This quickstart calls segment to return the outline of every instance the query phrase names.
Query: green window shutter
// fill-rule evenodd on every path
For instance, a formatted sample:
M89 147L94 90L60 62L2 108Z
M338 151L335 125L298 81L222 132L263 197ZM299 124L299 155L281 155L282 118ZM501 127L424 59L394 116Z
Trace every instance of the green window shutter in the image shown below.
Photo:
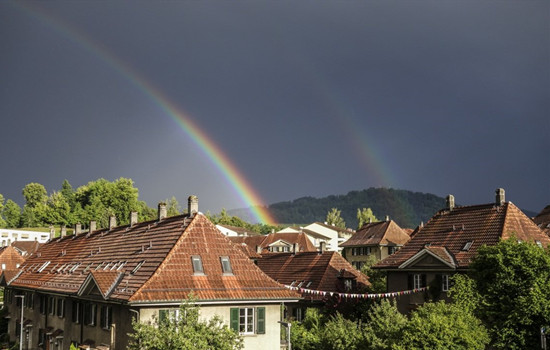
M239 308L231 308L230 311L230 328L236 332L238 333L239 331Z
M265 334L265 307L258 307L256 311L257 315L257 319L256 332L258 334Z
M159 325L162 324L167 321L168 317L168 310L159 310Z

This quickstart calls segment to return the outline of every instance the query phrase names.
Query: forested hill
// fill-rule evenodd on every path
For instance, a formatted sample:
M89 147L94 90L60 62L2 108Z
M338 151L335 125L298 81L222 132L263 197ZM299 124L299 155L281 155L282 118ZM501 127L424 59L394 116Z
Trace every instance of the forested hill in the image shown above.
M357 208L371 208L376 217L380 220L384 220L386 214L404 228L415 228L422 221L426 222L439 210L445 207L445 199L432 194L385 188L370 188L362 191L352 191L344 195L332 195L324 198L304 197L292 201L275 203L269 206L269 210L279 223L292 224L307 224L318 221L323 222L331 208L336 208L341 211L341 216L345 221L347 227L357 229ZM242 217L243 210L234 210L229 213Z

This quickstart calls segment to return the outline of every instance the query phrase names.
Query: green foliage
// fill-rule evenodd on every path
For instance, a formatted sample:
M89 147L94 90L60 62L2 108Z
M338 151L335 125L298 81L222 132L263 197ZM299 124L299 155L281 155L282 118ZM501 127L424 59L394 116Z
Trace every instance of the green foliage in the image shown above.
M369 281L371 284L370 291L373 293L382 293L386 292L386 284L387 272L383 270L377 269L372 268L378 261L374 255L368 255L367 259L361 268L362 273L369 277Z
M296 350L318 350L321 345L321 330L325 320L317 308L308 308L305 313L305 317L301 323L297 322L292 323L291 330L291 340L292 348Z
M21 221L21 209L19 205L10 199L8 199L5 204L3 210L2 214L4 218L6 223L6 227L11 228L15 228L20 227Z
M327 213L326 217L325 222L330 225L336 226L336 227L345 229L346 227L345 221L342 219L341 215L341 211L336 208L331 208L331 210Z
M70 350L79 350L77 346L73 344L70 345Z
M367 348L371 350L390 350L394 345L400 343L402 335L402 331L407 322L407 318L399 312L394 304L387 300L382 300L372 306L368 315L368 320L363 329L364 341Z
M359 209L358 207L357 211L358 229L360 229L363 225L368 223L371 222L377 222L379 221L376 217L371 209L372 208L365 208Z
M166 319L159 326L157 318L154 323L147 323L133 322L134 333L130 334L130 343L127 350L208 350L212 349L225 350L235 350L243 348L242 337L224 324L220 317L216 316L207 321L203 321L199 319L199 307L191 302L185 302L180 307L178 318L172 317Z
M323 349L330 350L356 350L363 349L363 333L360 324L345 318L339 313L330 318L328 322L324 325L324 329L322 333L322 339Z
M474 315L454 304L449 304L441 301L436 303L426 303L412 314L410 319L403 328L402 339L399 345L393 348L397 350L418 350L422 349L441 350L453 349L460 350L483 350L489 342L489 336L486 329Z
M4 207L4 198L2 194L0 194L0 228L2 228L6 227L6 222L3 217Z
M164 203L167 203L167 215L168 217L180 215L182 211L182 209L177 200L174 196L169 199L170 200L166 199Z
M518 243L516 238L512 237L493 246L485 246L479 249L477 255L470 265L473 291L464 292L461 298L458 294L456 299L463 299L471 294L480 296L475 305L475 310L480 319L488 325L492 340L492 346L497 349L536 349L540 344L540 326L550 326L550 252L530 243Z
M263 234L267 234L279 230L283 227L258 223L256 224L251 224L245 221L237 216L230 216L225 209L221 209L223 210L217 215L213 215L207 211L206 215L210 221L216 225L226 225L245 228L253 232Z
M475 287L475 281L467 275L461 274L455 274L451 280L453 284L448 293L448 296L452 298L454 303L461 308L470 312L474 313L481 301L480 296Z

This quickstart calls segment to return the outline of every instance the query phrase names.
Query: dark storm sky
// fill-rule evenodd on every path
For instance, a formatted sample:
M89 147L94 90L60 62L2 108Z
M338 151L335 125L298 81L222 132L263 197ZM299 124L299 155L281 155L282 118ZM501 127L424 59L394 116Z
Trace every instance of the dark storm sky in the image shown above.
M0 2L0 83L1 151L0 193L23 205L21 190L29 182L40 182L51 194L66 178L75 188L95 179L131 177L150 206L173 195L184 205L189 194L199 195L201 212L248 206L205 152L148 94L139 88L128 72L132 71L193 121L214 141L267 204L307 196L322 196L381 186L445 195L452 193L460 204L491 203L496 187L505 187L508 199L525 209L540 211L550 200L550 1L506 1L423 1L255 1L148 1Z

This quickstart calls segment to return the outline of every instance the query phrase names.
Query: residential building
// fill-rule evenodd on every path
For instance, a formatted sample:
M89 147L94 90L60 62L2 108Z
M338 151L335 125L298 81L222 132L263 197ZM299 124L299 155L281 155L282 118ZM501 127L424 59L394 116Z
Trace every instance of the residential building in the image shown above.
M0 248L0 272L7 270L17 270L24 263L25 259L13 246L8 246Z
M32 231L26 230L21 230L6 228L0 228L0 234L1 246L4 247L10 245L14 242L19 241L36 241L39 243L43 243L47 242L50 238L51 232Z
M326 242L326 250L341 252L340 244L341 244L350 238L356 232L348 228L340 228L326 223L316 222L302 228L302 231L308 236L315 246L319 248L321 242Z
M223 225L219 224L215 226L224 234L224 235L232 237L241 236L256 236L261 234L242 227L238 227L229 225Z
M236 236L228 237L232 242L240 245L244 244L248 246L247 250L254 251L259 254L262 254L267 252L278 253L295 251L295 247L298 247L298 251L303 252L315 252L317 249L308 238L306 234L302 232L277 232L266 235L250 236Z
M400 297L397 301L397 307L402 312L408 312L429 299L446 299L450 284L450 278L453 274L466 272L479 247L483 245L496 245L500 240L513 238L523 242L532 242L542 247L547 247L550 242L550 238L514 204L505 200L504 189L497 189L494 203L468 206L456 206L452 195L447 196L447 207L436 213L424 227L417 228L409 241L400 250L381 261L374 267L387 271L387 292L407 290L429 286L429 291L425 293L416 293Z
M401 248L404 244L410 240L410 236L395 221L391 220L387 216L386 221L378 222L370 222L366 224L360 229L350 238L339 246L343 249L342 254L356 269L360 270L367 260L372 256L377 260L381 260L394 253Z
M548 205L536 216L533 219L533 220L537 226L543 230L546 234L550 236L550 205Z
M193 195L189 199L189 214L166 218L166 206L159 205L158 220L138 223L136 213L131 214L129 225L117 227L113 217L107 229L95 230L95 224L90 224L90 231L52 239L26 260L17 274L2 273L0 283L6 287L6 300L10 319L8 329L11 340L18 337L21 310L24 315L24 349L68 350L71 344L90 349L126 350L133 317L144 323L176 311L184 300L194 298L200 307L200 314L204 319L218 314L230 327L243 335L245 349L280 349L280 335L281 303L298 302L300 295L289 290L266 275L198 210L198 199Z

